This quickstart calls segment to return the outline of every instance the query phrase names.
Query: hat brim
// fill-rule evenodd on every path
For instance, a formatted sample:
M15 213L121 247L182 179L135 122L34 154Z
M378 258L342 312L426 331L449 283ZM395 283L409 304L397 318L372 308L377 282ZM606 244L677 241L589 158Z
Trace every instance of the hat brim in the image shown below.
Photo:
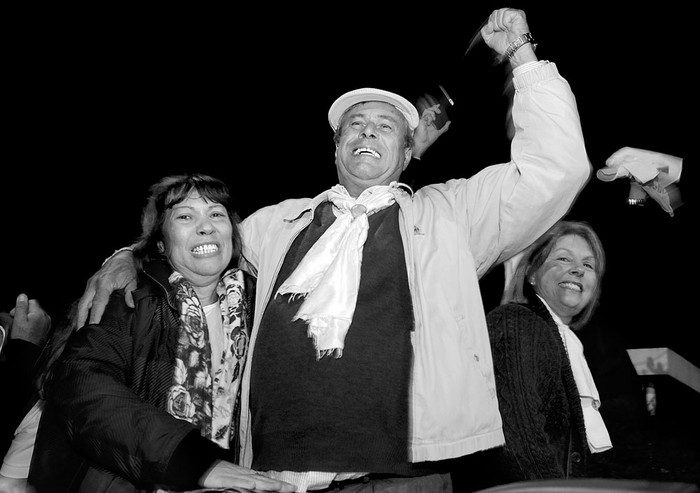
M334 131L338 128L342 116L346 110L356 104L365 102L376 101L384 102L393 105L406 118L409 127L412 132L418 125L419 121L419 115L417 110L413 104L403 97L391 92L373 88L363 88L348 92L340 96L331 106L328 113L328 119L331 126Z

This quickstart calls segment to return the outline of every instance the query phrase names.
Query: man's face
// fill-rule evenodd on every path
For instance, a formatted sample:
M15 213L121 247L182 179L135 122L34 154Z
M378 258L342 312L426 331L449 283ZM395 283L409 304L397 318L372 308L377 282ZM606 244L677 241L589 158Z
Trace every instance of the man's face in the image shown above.
M402 114L391 104L375 101L356 104L346 112L340 122L341 136L336 148L336 165L340 184L344 186L352 196L356 197L368 187L376 185L387 185L397 180L410 161L411 149L405 147L408 125Z

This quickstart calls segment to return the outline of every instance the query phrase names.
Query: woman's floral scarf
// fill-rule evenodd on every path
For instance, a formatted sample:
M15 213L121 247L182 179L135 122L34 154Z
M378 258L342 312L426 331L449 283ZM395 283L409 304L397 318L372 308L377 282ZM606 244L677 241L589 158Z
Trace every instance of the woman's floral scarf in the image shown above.
M203 435L227 450L238 428L232 419L247 350L249 337L243 318L245 314L243 273L238 269L231 269L224 274L217 287L217 291L225 335L225 349L221 355L212 355L206 319L202 306L190 283L178 272L173 272L168 280L176 290L176 299L180 305L180 326L173 381L168 393L168 412L176 418L188 421L199 428ZM219 357L221 361L220 369L212 376L212 357Z

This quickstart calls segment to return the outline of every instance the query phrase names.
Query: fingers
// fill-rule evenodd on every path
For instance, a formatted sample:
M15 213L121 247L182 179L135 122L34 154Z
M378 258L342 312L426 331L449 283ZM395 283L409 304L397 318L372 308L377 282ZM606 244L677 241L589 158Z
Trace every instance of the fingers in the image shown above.
M82 327L87 320L90 324L98 323L101 319L112 291L124 287L127 296L125 300L130 307L134 308L134 303L130 292L136 288L137 276L137 268L131 251L127 249L122 249L110 257L97 272L89 279L84 293L78 303L78 328Z
M34 299L28 299L27 295L23 293L17 296L15 308L10 312L12 329L12 339L22 339L38 346L43 345L51 327L51 318L41 307L38 301Z
M89 317L89 324L96 324L100 322L111 293L111 289L105 289L97 288L96 290L90 306Z
M51 325L51 318L41 306L38 300L34 299L30 299L28 305L28 320L34 328L33 331L41 333L47 333Z
M429 108L425 110L421 116L420 121L426 125L427 126L432 125L436 117L435 116L435 111Z
M266 491L288 493L292 493L296 491L296 487L288 483L269 478L263 475L254 475L254 484L253 489L257 492L261 491L265 492Z
M524 21L525 15L523 11L515 9L506 8L495 10L490 20L493 24L494 31L512 31L515 24Z
M427 109L431 106L427 100L423 97L420 97L417 102L417 105L416 105L420 115L422 116Z
M431 95L426 93L424 97L429 104L429 106L434 106L439 104L439 102L435 97Z
M51 317L45 311L41 306L38 300L34 299L30 299L28 303L28 308L27 319L31 321L35 324L40 324L46 326L50 326Z
M20 479L12 478L4 476L0 476L0 492L7 493L35 493L36 490L32 487L27 485L27 479Z
M205 487L214 488L221 488L234 487L257 492L270 491L288 493L296 491L295 486L289 483L272 478L262 473L240 466L223 461L217 461L204 475L199 483Z
M78 305L77 322L77 328L80 328L84 326L88 318L89 313L92 306L92 301L95 295L95 289L93 283L93 278L89 278L86 289L79 301Z
M505 30L505 12L511 9L497 9L492 12L489 16L487 21L485 25L482 29L482 33L488 34L492 34L496 32L501 32Z
M425 111L432 109L433 110L440 106L438 99L427 93L423 96L419 97L417 101L417 108L421 117Z
M442 112L441 105L438 103L433 105L425 107L421 114L421 119L428 125L432 124L436 117L436 114L441 114Z
M51 328L51 317L44 311L39 302L35 299L29 299L28 304L26 324L20 326L22 330L17 332L17 336L40 347L45 343Z
M15 324L25 326L27 323L29 311L29 302L28 298L26 294L23 293L18 295L15 307L13 311L14 321Z
M133 297L132 292L136 289L137 285L136 281L131 281L125 288L125 300L127 305L132 308L135 308L135 304L133 300Z
M255 471L253 470L247 478L253 481L252 489L257 492L269 491L276 492L291 493L296 491L296 487L289 483L266 476L264 473Z
M495 33L500 32L519 31L523 29L527 30L527 26L526 17L524 11L517 9L503 8L492 11L487 21L481 30L482 36L486 39Z
M38 300L34 299L30 299L32 300L28 300L28 315L39 314L45 314L45 312L41 306Z
M432 123L436 116L436 114L442 113L442 111L439 104L434 106L427 107L423 110L420 118L428 124Z
M494 10L489 16L481 29L481 33L483 38L487 38L494 33L494 25L493 18L495 14Z

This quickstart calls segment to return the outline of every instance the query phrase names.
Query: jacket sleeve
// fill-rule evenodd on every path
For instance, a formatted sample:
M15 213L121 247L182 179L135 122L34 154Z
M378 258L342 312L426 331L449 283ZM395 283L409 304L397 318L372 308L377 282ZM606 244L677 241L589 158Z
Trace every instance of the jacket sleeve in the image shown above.
M513 82L515 89L512 111L512 116L515 132L511 144L511 161L504 164L489 166L467 180L467 185L463 190L470 235L470 248L475 259L479 276L485 274L491 266L503 261L522 250L566 214L590 176L591 168L586 150L575 98L567 81L560 76L555 64L542 61L536 68L514 77Z
M199 435L198 430L189 423L175 418L165 411L141 399L129 386L134 365L167 364L156 357L148 361L135 360L130 326L134 313L124 305L123 298L113 294L100 325L87 325L71 336L57 365L47 397L58 411L58 420L64 428L75 451L87 459L139 485L149 484L179 489L191 489L197 487L198 479L219 456L225 457L227 452Z
M521 480L566 477L554 448L550 442L546 428L545 408L554 377L559 374L556 365L558 350L542 321L535 313L522 306L512 304L499 307L488 314L487 321L492 348L499 408L504 425L505 445L498 457L500 463L493 469L513 480Z

